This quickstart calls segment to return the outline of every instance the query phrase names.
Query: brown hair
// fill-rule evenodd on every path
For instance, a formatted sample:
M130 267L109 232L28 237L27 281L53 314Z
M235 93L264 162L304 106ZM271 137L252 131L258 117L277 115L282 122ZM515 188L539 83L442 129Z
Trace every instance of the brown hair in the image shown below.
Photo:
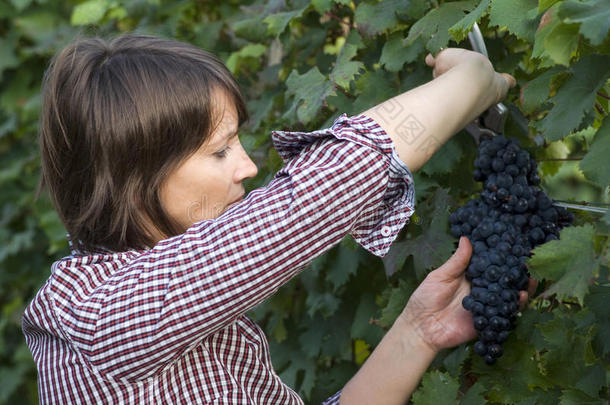
M43 78L40 126L40 143L42 174L38 192L46 187L75 248L82 251L93 251L100 247L114 251L144 248L153 244L148 223L167 236L174 236L184 231L167 214L161 204L158 191L167 175L208 140L217 122L212 91L223 90L234 102L241 125L247 118L246 106L235 80L222 62L210 53L186 43L139 34L126 34L108 41L98 37L77 39L53 56Z

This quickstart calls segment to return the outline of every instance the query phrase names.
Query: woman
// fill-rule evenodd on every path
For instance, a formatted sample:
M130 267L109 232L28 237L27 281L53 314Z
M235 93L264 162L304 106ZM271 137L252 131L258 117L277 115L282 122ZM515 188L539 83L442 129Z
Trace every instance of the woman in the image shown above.
M244 315L300 271L314 258L330 249L349 233L368 251L382 257L413 211L413 182L409 168L416 171L449 137L506 94L515 79L496 73L487 59L468 50L448 49L426 60L438 78L355 117L340 116L330 129L306 133L274 132L272 142L286 163L269 184L244 196L242 180L255 176L258 170L240 145L237 128L247 119L245 104L232 76L217 58L193 46L175 41L139 35L125 35L106 42L98 38L78 39L55 55L44 77L40 135L43 181L69 234L73 254L53 264L51 276L24 312L23 331L38 368L40 403L153 404L297 404L303 401L274 373L263 331ZM345 388L328 399L327 403L404 403L439 350L465 342L475 337L470 316L459 304L469 287L462 273L472 250L467 240L461 240L455 255L426 278L378 347Z

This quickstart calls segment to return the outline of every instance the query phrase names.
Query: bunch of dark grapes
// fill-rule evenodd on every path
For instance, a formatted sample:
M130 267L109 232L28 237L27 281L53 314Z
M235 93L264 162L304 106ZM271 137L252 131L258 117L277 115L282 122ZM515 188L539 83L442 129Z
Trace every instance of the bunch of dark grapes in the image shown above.
M473 253L465 275L472 285L471 293L462 300L463 307L473 313L474 325L479 338L474 347L474 352L483 357L487 364L492 364L504 353L501 345L507 338L510 330L514 328L519 304L519 291L528 288L529 273L525 263L531 251L535 246L558 238L560 229L572 222L574 216L563 208L554 206L553 201L539 188L540 180L537 173L537 164L527 151L520 148L518 141L499 135L482 141L479 146L473 174L474 179L483 183L483 189L478 198L469 201L450 216L451 233L454 237L467 236L473 245Z

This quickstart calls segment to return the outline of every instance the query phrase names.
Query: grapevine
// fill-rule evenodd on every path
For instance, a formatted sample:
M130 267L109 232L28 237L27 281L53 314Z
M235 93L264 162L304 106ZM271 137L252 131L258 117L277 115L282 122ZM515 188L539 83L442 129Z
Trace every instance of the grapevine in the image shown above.
M537 173L537 164L527 151L520 147L518 141L500 135L482 141L479 146L473 176L476 181L482 182L483 188L478 198L472 199L450 215L451 233L454 237L467 236L473 245L473 253L465 275L471 283L471 293L463 299L462 306L473 314L473 320L479 339L474 346L474 352L483 357L487 364L492 364L504 353L501 344L508 338L510 330L514 328L519 306L519 291L527 288L529 277L526 261L535 246L559 238L559 230L572 222L574 216L564 208L554 206L551 198L539 187L540 179Z

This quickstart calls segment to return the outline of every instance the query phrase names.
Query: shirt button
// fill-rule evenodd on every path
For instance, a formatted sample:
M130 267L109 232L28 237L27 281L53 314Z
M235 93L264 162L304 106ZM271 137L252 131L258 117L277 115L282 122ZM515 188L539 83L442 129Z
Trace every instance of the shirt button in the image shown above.
M391 234L391 228L388 226L382 226L381 231L381 233L382 235L387 237L388 236Z

